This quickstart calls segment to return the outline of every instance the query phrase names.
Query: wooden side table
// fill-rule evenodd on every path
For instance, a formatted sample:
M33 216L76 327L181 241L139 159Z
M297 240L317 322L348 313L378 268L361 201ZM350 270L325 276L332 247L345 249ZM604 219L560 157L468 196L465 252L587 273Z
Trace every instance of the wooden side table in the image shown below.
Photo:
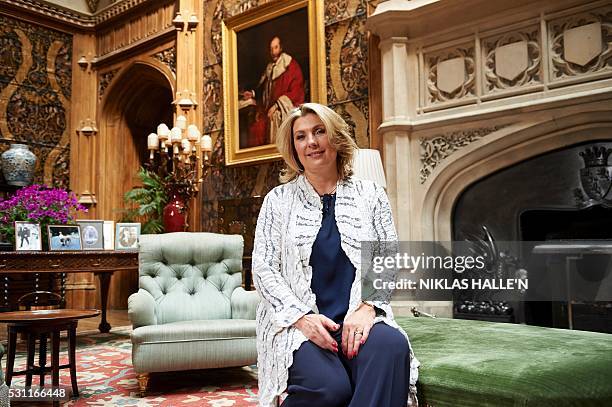
M10 284L10 274L29 273L34 279L38 273L60 273L65 279L65 274L89 272L97 276L100 282L100 298L102 319L98 329L103 333L109 332L111 327L106 318L108 295L111 276L115 271L126 270L138 273L138 251L71 251L35 252L16 251L12 252L0 252L0 298L0 304L10 308L9 296ZM34 290L39 290L35 286ZM62 292L62 297L66 293Z
M13 376L26 375L26 386L32 386L32 376L35 374L40 376L40 387L44 386L44 375L50 372L52 377L52 387L59 387L59 370L69 368L70 372L73 395L79 397L76 373L76 330L79 319L95 317L101 314L99 310L54 309L47 310L19 311L0 313L0 322L8 323L8 344L7 363L5 380L9 387ZM27 336L27 365L24 371L13 372L16 349L17 334L23 334ZM59 365L60 331L67 331L69 343L68 353L69 357L69 365ZM52 349L50 366L46 366L46 336L51 338ZM39 352L39 366L34 365L35 341L37 337L41 337ZM54 406L59 406L59 402L54 402Z

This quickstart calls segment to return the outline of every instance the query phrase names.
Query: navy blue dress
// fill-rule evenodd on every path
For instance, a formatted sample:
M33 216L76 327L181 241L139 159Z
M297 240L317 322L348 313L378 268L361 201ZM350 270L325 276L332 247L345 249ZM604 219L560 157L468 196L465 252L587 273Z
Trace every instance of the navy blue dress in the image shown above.
M294 354L287 385L287 396L281 407L311 407L315 406L334 407L405 407L408 395L409 371L410 361L407 341L399 331L383 323L377 323L371 329L368 339L360 348L358 355L350 359L342 353L342 328L330 333L338 345L338 354L320 348L311 341L304 342ZM310 263L313 269L311 287L317 298L317 306L320 313L341 324L348 310L351 286L355 276L355 269L340 245L340 236L335 220L335 195L323 195L323 217L322 224L313 246Z
M310 260L312 268L312 276L311 287L316 297L316 302L319 312L339 324L342 322L348 310L351 288L355 275L355 268L341 246L340 236L335 219L335 195L326 194L322 196L323 206L323 217L321 227L313 245Z

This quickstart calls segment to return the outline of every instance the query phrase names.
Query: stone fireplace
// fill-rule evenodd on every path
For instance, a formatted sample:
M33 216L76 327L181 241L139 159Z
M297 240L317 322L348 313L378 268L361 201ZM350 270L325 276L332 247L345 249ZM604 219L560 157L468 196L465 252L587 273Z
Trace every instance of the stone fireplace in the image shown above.
M491 224L498 240L540 236L533 226L533 218L539 218L544 231L546 223L557 224L560 210L574 210L574 220L588 230L601 209L593 208L590 216L578 210L574 190L580 187L580 170L584 164L578 153L593 145L610 147L612 142L612 8L607 1L552 0L500 2L469 0L458 2L443 0L388 0L380 3L367 23L370 30L379 37L382 104L382 122L378 130L383 140L383 153L389 194L401 240L451 241L465 228ZM453 302L407 302L394 304L400 315L416 304L421 310L452 317ZM543 235L564 232L550 229ZM546 216L532 211L547 210ZM522 190L526 198L517 197Z

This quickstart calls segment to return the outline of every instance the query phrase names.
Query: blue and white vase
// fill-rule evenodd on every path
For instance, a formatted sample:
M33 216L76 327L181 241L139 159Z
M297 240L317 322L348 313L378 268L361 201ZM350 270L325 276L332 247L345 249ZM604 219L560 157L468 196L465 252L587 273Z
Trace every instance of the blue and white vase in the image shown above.
M32 183L37 158L29 149L27 145L23 144L11 144L10 149L4 152L1 157L2 159L2 171L7 184L15 186L26 186Z

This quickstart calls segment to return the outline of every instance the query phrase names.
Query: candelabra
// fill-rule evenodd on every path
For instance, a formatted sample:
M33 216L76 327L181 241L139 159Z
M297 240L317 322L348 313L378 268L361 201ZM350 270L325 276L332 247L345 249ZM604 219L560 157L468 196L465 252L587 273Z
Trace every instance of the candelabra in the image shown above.
M187 230L188 201L198 193L200 184L211 165L209 155L212 150L212 141L209 135L202 136L197 126L193 124L188 126L186 117L181 115L176 118L175 126L170 130L164 122L157 127L157 133L151 133L148 137L149 161L145 166L147 170L156 174L164 185L170 201L164 209L164 224L166 232Z

